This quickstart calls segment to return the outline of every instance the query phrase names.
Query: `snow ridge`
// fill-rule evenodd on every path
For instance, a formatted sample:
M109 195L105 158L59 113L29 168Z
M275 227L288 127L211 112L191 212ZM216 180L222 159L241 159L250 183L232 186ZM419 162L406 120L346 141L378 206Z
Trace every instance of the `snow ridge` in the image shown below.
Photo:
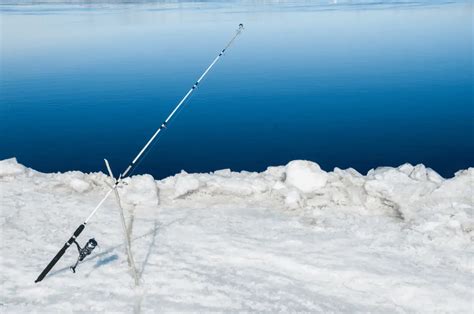
M384 167L370 170L366 176L351 168L344 170L337 168L332 172L324 172L317 163L301 160L290 161L286 166L270 167L265 172L233 172L229 169L219 170L212 173L204 173L190 174L184 171L174 176L155 181L151 175L137 175L125 180L126 184L120 191L124 203L134 206L157 206L161 203L166 206L179 204L196 208L212 206L229 206L234 208L265 205L288 210L299 210L316 217L326 210L356 212L361 215L389 215L397 217L401 220L424 232L429 232L431 237L440 237L456 235L472 237L474 228L473 209L473 185L474 168L458 171L453 178L445 179L433 170L421 164L414 166L407 163L396 168ZM103 189L108 180L106 175L102 173L85 174L77 171L63 173L47 174L37 172L18 163L15 158L0 161L0 178L9 181L20 176L38 179L43 178L51 186L56 186L61 183L78 193L88 193L94 188Z
M326 173L315 162L295 160L284 166L271 167L260 173L225 169L209 173L181 173L158 181L149 175L138 175L125 179L119 191L126 213L132 245L142 283L142 289L133 289L122 244L122 235L114 198L110 198L87 227L80 241L95 236L101 247L81 264L76 275L67 271L77 252L70 250L40 285L32 283L35 277L109 188L110 178L104 173L84 173L77 171L62 173L41 173L20 164L14 158L0 161L0 284L0 313L36 312L95 311L138 312L144 310L164 312L173 311L362 312L436 312L468 313L472 310L473 290L473 182L474 168L459 171L451 179L444 179L433 170L422 165L405 164L395 168L385 167L374 169L363 175L352 169L336 169Z

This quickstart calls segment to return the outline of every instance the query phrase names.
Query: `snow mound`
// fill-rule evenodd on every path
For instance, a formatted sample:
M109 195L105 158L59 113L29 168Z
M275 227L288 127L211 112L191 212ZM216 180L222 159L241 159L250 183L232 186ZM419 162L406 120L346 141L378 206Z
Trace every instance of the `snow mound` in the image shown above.
M184 171L179 175L177 176L174 188L175 188L175 197L178 198L186 195L194 191L198 190L201 185L200 181L196 178L194 176L190 176L185 172Z
M90 183L84 180L82 180L78 178L73 178L69 183L72 189L79 193L83 193L89 190L90 190L91 186Z
M290 209L296 209L302 207L302 199L300 193L294 190L287 192L285 199L285 205Z
M140 207L144 207L148 206L153 208L159 204L159 199L157 187L154 178L150 175L138 175L130 178L127 178L124 180L125 184L119 188L120 197L123 204L128 205Z
M13 176L14 176L25 173L27 168L17 162L16 158L12 158L8 159L2 160L0 162L0 177Z
M290 185L295 187L301 191L305 193L310 193L316 191L321 188L325 186L328 179L327 173L321 169L319 165L313 162L309 161L299 160L295 160L287 164L286 169L286 178L285 182Z

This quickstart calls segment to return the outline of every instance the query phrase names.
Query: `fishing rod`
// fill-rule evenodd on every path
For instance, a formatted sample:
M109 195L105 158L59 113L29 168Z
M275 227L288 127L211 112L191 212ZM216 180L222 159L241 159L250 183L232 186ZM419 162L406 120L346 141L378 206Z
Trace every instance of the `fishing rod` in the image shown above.
M108 198L112 192L116 192L119 185L122 183L123 179L131 175L141 158L150 146L155 140L159 133L166 128L168 123L183 104L198 86L201 81L208 73L243 30L243 24L239 24L235 34L220 53L215 58L176 106L139 152L136 156L123 172L116 178L114 183L105 195L82 224L79 225L70 238L58 252L41 273L35 281L35 283L42 281L44 278L55 265L73 243L75 243L79 252L78 262L83 260L86 256L90 254L97 244L97 242L93 239L89 240L82 249L75 239L82 233L89 221ZM72 269L74 272L77 264ZM107 161L106 163L107 167L109 168ZM110 174L111 174L110 168L108 169Z

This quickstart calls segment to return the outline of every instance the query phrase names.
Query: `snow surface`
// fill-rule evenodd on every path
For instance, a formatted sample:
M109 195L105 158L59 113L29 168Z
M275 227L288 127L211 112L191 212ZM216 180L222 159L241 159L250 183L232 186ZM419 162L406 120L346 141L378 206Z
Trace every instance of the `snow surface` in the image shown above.
M68 268L77 259L77 251L73 246L42 283L34 284L36 277L106 192L111 179L102 173L85 174L78 171L46 174L24 167L14 159L0 160L0 219L1 231L0 264L0 313L96 311L139 312L164 311L215 311L316 312L320 311L433 312L472 313L474 308L473 275L473 182L474 168L460 171L452 179L444 179L430 168L405 164L397 168L378 168L363 176L353 169L324 172L317 164L307 161L292 161L287 166L271 167L261 173L221 170L208 174L189 174L184 172L156 182L150 175L139 175L126 179L126 184L118 190L126 212L135 260L141 279L141 286L135 289L128 268L118 210L114 198L110 197L79 238L81 243L94 236L99 246L72 274Z

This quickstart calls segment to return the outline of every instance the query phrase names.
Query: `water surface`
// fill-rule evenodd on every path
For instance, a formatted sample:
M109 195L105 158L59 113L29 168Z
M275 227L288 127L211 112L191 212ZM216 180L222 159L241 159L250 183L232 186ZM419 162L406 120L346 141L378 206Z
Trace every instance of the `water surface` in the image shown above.
M473 166L473 98L472 1L418 1L192 1L146 1L136 4L101 1L45 2L3 1L0 7L1 30L0 115L0 159L16 156L21 163L42 171L98 171L104 169L102 159L108 158L117 173L126 166L231 36L239 23L245 23L246 30L212 71L137 169L137 173L152 173L157 179L184 170L191 172L205 172L221 169L260 171L271 165L280 165L294 159L308 159L318 162L324 170L352 167L362 172L378 166L396 166L406 162L423 163L445 176L452 176L457 170Z

